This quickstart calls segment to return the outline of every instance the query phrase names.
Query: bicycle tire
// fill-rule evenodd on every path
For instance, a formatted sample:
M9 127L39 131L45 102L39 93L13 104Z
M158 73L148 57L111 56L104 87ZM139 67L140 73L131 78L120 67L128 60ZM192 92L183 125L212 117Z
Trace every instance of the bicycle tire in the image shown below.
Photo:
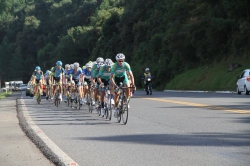
M109 93L109 96L108 100L109 104L108 108L109 114L108 120L110 121L112 118L112 107L113 107L111 103L111 95Z
M121 121L121 111L123 107L123 100L121 96L119 96L119 100L118 103L119 101L118 105L119 111L118 110L117 120L119 124Z
M91 93L89 96L88 102L89 112L92 113L93 109L93 107L92 102L93 104Z
M42 95L38 94L37 101L38 104L40 104L41 100L41 96Z
M124 93L123 100L122 111L121 115L122 115L123 124L126 125L128 120L128 102L126 97Z
M78 98L78 108L80 111L81 106L80 101L80 97L78 96L77 100Z
M70 104L70 100L68 96L67 98L67 105L69 108Z

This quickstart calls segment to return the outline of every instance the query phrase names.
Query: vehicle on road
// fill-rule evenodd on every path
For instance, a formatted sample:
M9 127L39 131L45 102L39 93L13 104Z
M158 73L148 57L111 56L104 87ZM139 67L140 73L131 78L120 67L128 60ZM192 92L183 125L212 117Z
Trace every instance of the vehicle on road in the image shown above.
M26 96L28 96L33 97L34 93L33 90L33 86L29 83L31 82L29 82L26 89Z
M146 94L149 95L149 94L152 95L152 77L151 76L147 76L145 79L146 84L145 87Z
M16 86L16 90L19 91L25 91L27 87L27 84L20 84Z
M34 95L34 91L33 84L32 86L29 82L26 89L26 96L28 96L33 97ZM42 85L42 90L43 88L42 92L43 90L43 95L41 96L46 96L46 86L44 85Z
M250 91L250 69L245 69L239 77L236 78L238 79L236 84L237 86L237 90L236 88L237 94L241 94L242 92L246 95L249 95Z

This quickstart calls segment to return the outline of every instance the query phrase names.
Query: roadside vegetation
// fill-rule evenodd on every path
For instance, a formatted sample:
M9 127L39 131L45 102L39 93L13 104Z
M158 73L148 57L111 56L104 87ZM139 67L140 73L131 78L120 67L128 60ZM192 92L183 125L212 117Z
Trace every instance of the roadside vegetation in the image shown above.
M178 88L192 88L192 81L197 88L208 89L220 89L224 83L217 73L225 74L228 64L224 64L224 60L232 56L230 63L235 63L239 59L244 57L250 51L250 4L249 0L169 0L0 0L0 78L2 82L13 80L19 80L28 81L35 67L39 65L44 72L54 66L57 60L61 60L64 64L78 62L83 66L89 60L94 61L97 57L114 58L117 53L121 52L126 55L126 61L131 65L135 78L137 86L141 86L141 75L148 66L155 77L154 86L161 90L171 86ZM183 82L181 87L167 82L176 80L177 75L186 72L189 79ZM212 81L213 85L205 83L201 80ZM226 83L226 87L233 89L231 84ZM214 73L210 75L204 75L207 71ZM222 66L215 67L221 62ZM227 81L231 81L228 76Z
M4 92L0 93L0 99L6 98L7 97L11 95L13 93L10 91L6 92L8 93Z
M250 69L250 55L246 54L245 56L241 57L235 57L231 56L227 59L223 61L219 62L215 62L211 64L207 64L201 67L195 69L189 70L178 75L168 82L165 88L165 89L178 90L191 90L214 91L236 91L236 87L237 77L240 76L245 69ZM234 64L233 63L241 65L232 71L229 71L230 64Z

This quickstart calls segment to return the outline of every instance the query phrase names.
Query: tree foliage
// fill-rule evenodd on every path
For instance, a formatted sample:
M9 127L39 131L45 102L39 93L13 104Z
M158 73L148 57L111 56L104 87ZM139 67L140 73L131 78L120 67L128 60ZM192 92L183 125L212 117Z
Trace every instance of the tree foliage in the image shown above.
M165 85L166 82L180 72L217 60L221 60L229 55L239 56L245 52L249 51L250 29L250 2L247 0L206 0L208 1L199 0L98 0L0 0L0 77L3 81L21 77L24 81L28 80L35 66L39 65L44 70L49 69L53 66L57 60L62 60L64 64L78 62L83 65L90 60L94 60L100 56L113 59L117 53L121 52L126 55L126 60L130 63L138 84L140 81L140 76L145 68L149 67L156 78L155 85L160 87ZM6 70L10 71L13 75L5 74ZM19 64L14 64L17 60ZM16 70L20 72L14 74Z

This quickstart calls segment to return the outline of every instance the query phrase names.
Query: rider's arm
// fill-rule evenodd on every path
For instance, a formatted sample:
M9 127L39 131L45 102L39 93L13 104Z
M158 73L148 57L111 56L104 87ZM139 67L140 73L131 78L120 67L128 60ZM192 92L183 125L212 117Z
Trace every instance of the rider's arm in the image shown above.
M131 80L131 84L135 86L134 79L134 77L132 71L129 71L130 78Z
M111 83L115 86L116 86L115 82L114 81L114 75L115 74L111 73L110 78Z

